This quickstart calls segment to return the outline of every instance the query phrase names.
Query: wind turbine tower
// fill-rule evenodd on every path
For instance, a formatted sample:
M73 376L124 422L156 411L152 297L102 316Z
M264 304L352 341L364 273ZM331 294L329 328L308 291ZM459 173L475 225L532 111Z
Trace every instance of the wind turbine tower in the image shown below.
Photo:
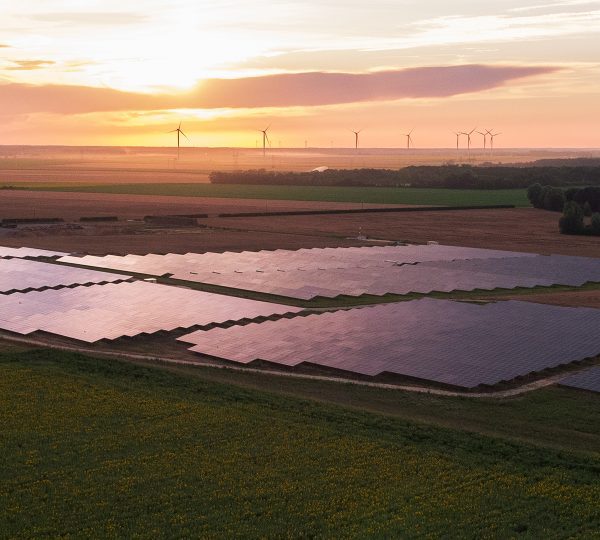
M483 145L484 151L487 147L487 138L489 131L490 130L487 130L483 132L479 131L477 131L477 133L483 136L483 141L484 147Z
M263 157L267 156L266 155L266 147L267 143L268 143L270 147L271 142L270 141L267 133L270 128L270 124L268 127L263 130L259 130L262 134Z
M357 131L353 130L350 130L354 133L355 137L355 149L358 149L359 145L359 135L362 130L362 129Z
M456 137L456 147L457 159L459 159L459 143L460 137L462 133L460 132L453 132Z
M179 161L180 153L180 135L183 135L189 142L189 139L181 129L181 122L180 122L178 127L174 130L169 131L168 133L172 133L176 132L177 134L177 150L178 148L177 158Z
M411 129L409 133L405 134L405 136L407 140L407 149L411 149L410 148L413 143L411 135L414 130L414 129L415 128Z
M459 134L465 135L467 138L468 158L470 161L470 155L471 139L471 135L475 132L476 128L474 128L469 132L462 132Z
M494 137L495 137L502 134L501 132L497 133L488 132L490 137L490 152L492 152L494 147Z

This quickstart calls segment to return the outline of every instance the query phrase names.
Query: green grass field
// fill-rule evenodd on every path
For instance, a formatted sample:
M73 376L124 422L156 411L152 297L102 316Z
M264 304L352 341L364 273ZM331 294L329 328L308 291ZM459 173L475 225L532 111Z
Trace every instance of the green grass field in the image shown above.
M205 376L208 370L191 371L153 368L50 351L27 351L12 347L0 354L0 408L3 466L0 470L0 529L2 537L204 537L462 537L592 537L600 526L600 454L598 450L600 399L596 396L564 390L542 394L529 408L527 400L477 402L469 400L382 392L382 401L398 399L397 413L367 412L358 399L352 408L314 399L303 399L284 384L273 385L273 392L252 388L252 380L234 379L234 386ZM514 421L514 431L529 429L520 424L538 418L541 430L571 430L596 443L595 451L580 453L532 445L436 425L434 421L402 418L401 411L423 414L428 407L433 420L437 409L441 425L453 414L493 424ZM220 370L215 377L226 377L230 373Z
M84 192L197 197L237 198L276 200L316 201L388 204L433 205L461 206L466 205L504 205L529 206L524 189L492 190L427 189L415 188L332 187L252 185L232 185L197 183L167 184L155 183L151 184L64 185L56 184L18 184L35 189Z

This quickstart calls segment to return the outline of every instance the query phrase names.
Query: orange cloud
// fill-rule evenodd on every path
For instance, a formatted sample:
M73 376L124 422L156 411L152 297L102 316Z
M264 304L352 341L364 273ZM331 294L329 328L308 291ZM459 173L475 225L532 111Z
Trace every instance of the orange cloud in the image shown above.
M45 60L18 60L14 62L14 66L9 67L4 69L11 70L34 70L41 69L48 66L55 64L55 61Z
M95 112L182 109L253 108L332 105L349 103L393 100L405 98L441 98L482 91L502 86L517 79L556 72L558 67L465 65L445 67L427 67L359 74L320 72L285 74L234 79L208 79L188 93L154 95L120 91L108 88L60 85L31 85L16 83L0 84L0 114L22 114L39 112L63 114L79 114Z

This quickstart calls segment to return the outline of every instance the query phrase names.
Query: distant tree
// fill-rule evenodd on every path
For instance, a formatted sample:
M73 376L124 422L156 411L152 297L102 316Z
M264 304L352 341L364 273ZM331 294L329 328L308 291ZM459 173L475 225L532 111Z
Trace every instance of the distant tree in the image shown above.
M594 213L592 216L590 229L593 235L599 235L600 237L600 213Z
M536 208L541 208L541 200L543 189L542 185L540 183L536 183L529 186L527 190L527 195L528 199L532 205Z
M596 187L589 186L578 190L573 197L573 200L583 207L585 204L587 202L591 208L592 212L600 212L600 188Z
M565 197L563 189L546 186L544 189L543 207L548 210L555 211L563 211L565 204Z
M582 208L574 201L570 201L565 204L563 216L559 219L559 229L562 234L582 234L584 231L584 225L583 221L584 217Z
M592 210L589 201L586 201L583 206L583 212L585 217L591 217L592 215Z
M580 188L567 188L569 189L565 190L565 197L566 201L570 201L574 199L574 196L578 193L579 189Z

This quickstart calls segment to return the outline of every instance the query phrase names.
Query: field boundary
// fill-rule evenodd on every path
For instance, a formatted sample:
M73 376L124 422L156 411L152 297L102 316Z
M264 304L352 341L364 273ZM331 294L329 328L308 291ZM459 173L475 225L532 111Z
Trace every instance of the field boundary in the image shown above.
M482 392L445 390L431 387L412 385L401 385L364 381L356 379L286 372L274 370L242 367L198 361L184 360L165 356L149 355L119 351L101 351L81 346L73 346L49 343L31 338L13 336L2 334L0 339L11 342L58 350L83 354L94 357L135 361L155 364L177 365L193 367L217 369L279 377L354 385L389 390L393 390L449 397L462 397L480 399L485 398L500 399L514 397L556 384L566 377L565 373L556 374L529 382L515 388ZM582 366L581 370L589 369L590 365Z
M248 217L290 216L294 215L317 215L340 214L384 213L439 211L466 210L479 210L512 209L517 208L513 205L479 205L457 206L414 206L392 208L388 207L376 208L347 209L317 210L280 211L221 213L216 216L223 218Z

